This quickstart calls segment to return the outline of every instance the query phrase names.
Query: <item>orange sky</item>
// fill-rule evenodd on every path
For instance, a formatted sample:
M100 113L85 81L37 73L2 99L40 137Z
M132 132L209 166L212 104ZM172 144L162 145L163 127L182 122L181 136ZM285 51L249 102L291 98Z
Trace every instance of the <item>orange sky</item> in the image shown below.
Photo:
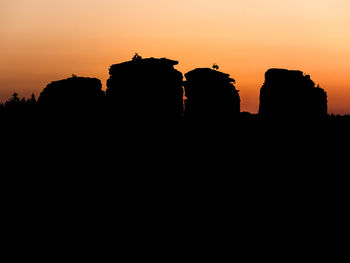
M184 73L197 67L209 67L216 62L222 71L229 74L236 79L242 102L242 111L256 112L258 108L259 91L264 79L264 73L268 68L275 67L301 70L310 75L312 79L327 91L329 99L329 113L350 113L350 0L139 0L0 0L0 100L4 102L15 90L22 96L28 96L33 92L38 95L43 88L51 81L68 77L74 74L81 76L98 77L105 85L110 65L128 60L137 52L144 57L167 57L181 62L176 68Z

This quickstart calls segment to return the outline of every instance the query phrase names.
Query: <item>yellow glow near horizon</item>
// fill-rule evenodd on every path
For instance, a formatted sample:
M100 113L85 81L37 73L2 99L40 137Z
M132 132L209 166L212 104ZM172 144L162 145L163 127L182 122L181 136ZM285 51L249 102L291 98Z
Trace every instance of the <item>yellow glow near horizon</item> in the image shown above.
M350 112L350 35L348 31L350 23L350 1L346 0L161 0L51 0L0 0L0 101L6 100L15 90L22 96L28 96L33 92L37 94L51 81L68 77L72 74L99 78L105 85L110 65L128 60L137 52L144 57L166 57L180 61L177 69L184 73L198 67L211 67L212 63L217 63L222 71L229 74L236 79L242 102L242 111L256 112L258 108L259 92L266 70L273 67L302 70L327 91L329 99L329 112L345 114Z

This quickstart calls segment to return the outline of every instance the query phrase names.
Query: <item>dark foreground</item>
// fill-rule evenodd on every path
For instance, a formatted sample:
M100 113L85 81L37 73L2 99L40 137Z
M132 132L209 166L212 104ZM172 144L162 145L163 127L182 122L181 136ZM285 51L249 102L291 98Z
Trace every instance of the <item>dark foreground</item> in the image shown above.
M101 120L90 122L48 122L44 123L8 122L2 129L3 134L2 183L4 230L10 232L10 240L22 234L27 237L49 239L53 237L71 242L67 237L74 233L81 237L98 234L95 229L99 227L103 234L128 232L129 236L135 231L147 238L153 237L159 228L163 229L163 238L176 237L185 229L196 232L195 236L222 234L238 242L243 249L255 247L253 243L261 250L273 241L274 246L281 246L279 241L292 243L281 248L290 249L292 244L310 248L333 247L340 249L345 244L340 241L347 229L349 198L349 120L331 118L320 122L267 123L252 116L242 118L231 125L220 123L183 123L169 128L155 129L145 126L126 128L107 124Z

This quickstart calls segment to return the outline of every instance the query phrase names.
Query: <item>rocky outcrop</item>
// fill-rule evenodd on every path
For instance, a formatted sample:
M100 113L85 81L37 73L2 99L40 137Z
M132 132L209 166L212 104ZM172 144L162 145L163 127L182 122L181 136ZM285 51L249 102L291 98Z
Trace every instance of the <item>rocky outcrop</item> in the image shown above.
M315 87L315 83L311 79L309 75L305 75L300 71L281 69L269 69L265 75L265 82L260 91L260 98L259 115L265 119L276 119L283 120L298 119L302 120L319 119L324 119L327 115L327 95L325 91L319 87Z
M186 80L184 84L186 100L185 109L185 115L190 118L208 119L219 119L224 118L224 119L238 116L240 112L240 96L234 85L235 81L227 74L208 68L199 68L185 74Z
M59 113L75 114L76 113L82 114L95 112L100 110L104 97L104 93L102 89L101 81L95 78L89 78L72 76L74 77L52 82L42 91L38 99L39 106L45 111Z
M179 62L163 58L160 59L152 58L143 59L140 57L127 62L113 65L109 68L110 77L107 82L107 87L106 94L108 103L113 114L131 122L140 123L147 125L161 125L171 122L180 118L183 110L183 102L182 73L173 68Z

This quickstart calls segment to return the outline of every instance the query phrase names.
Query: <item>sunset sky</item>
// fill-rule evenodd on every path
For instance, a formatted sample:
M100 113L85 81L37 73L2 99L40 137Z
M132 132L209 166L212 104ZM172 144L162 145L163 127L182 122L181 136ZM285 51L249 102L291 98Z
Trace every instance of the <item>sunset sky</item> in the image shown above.
M329 113L350 114L350 0L344 0L96 0L0 0L0 101L4 101L15 91L22 96L28 96L33 92L37 95L51 81L69 77L73 74L100 78L105 88L109 65L132 59L135 51L144 57L165 57L179 61L177 69L184 73L198 67L211 67L213 63L217 63L222 71L231 75L237 82L237 87L240 91L242 111L257 112L260 88L264 80L264 74L267 69L276 67L301 70L310 75L313 80L328 92Z

